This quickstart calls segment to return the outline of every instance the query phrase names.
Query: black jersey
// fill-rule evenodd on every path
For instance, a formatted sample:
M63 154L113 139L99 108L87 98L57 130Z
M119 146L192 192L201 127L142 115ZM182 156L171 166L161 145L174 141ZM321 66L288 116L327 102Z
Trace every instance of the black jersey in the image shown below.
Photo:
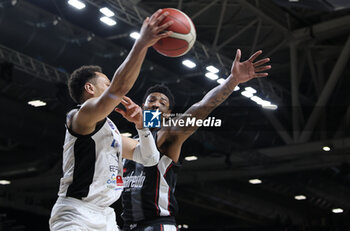
M150 221L159 218L174 217L177 213L178 209L178 205L174 195L176 183L177 175L180 165L174 162L170 158L165 155L161 155L160 159L158 164L150 167L146 167L140 164L130 160L125 160L124 165L124 190L122 196L123 210L122 217L125 222L129 224ZM153 133L154 139L156 140L156 133Z

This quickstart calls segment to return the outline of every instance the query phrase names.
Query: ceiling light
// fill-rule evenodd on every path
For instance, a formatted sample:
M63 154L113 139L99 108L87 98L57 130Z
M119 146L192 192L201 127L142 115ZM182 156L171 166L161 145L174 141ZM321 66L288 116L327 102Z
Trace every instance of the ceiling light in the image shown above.
M332 149L328 146L323 146L323 148L322 149L327 152L331 150Z
M55 27L61 20L62 22L62 18L58 16L57 16L53 19L52 23Z
M11 181L5 180L0 180L0 185L7 185L11 183Z
M121 135L127 137L131 137L133 135L131 133L127 132L123 133L121 133Z
M11 0L11 5L14 6L19 2L16 0Z
M94 35L96 34L92 33L88 35L87 40L89 42L96 36Z
M242 95L248 98L252 97L254 95L252 93L247 91L243 91L242 93L241 91L241 95Z
M108 8L106 7L104 7L99 10L99 11L105 15L105 16L110 17L114 16L116 14Z
M187 224L183 224L183 228L188 229L189 226Z
M186 59L187 60L182 61L182 64L186 66L187 66L187 67L192 69L192 68L196 67L196 64L190 60Z
M289 0L289 2L299 2L299 0Z
M339 208L335 208L331 210L333 211L331 212L336 213L343 213L343 209Z
M138 32L132 32L132 34L131 32L129 36L134 39L136 40L137 39L141 36L140 35Z
M68 3L69 4L77 9L81 10L82 9L86 7L86 5L82 2L78 0L69 0Z
M206 70L213 73L218 73L219 71L220 70L215 67L211 65L209 66L208 67L207 65Z
M262 105L262 108L270 110L275 110L279 107L278 106L274 104L269 104L271 105Z
M249 183L254 184L260 184L263 182L259 179L251 179L250 178Z
M271 105L271 102L266 100L262 100L257 104L260 104L262 106L266 106Z
M241 87L237 86L234 88L234 91L237 91L241 89L239 88Z
M217 80L219 78L218 75L215 74L211 72L207 72L205 75L206 77L212 80Z
M34 101L29 101L28 104L35 107L45 106L46 104L47 103L40 100L32 100Z
M302 195L297 195L293 197L297 200L305 200L306 198L306 196Z
M250 87L245 87L245 90L252 93L253 94L255 94L257 92L254 88Z
M185 160L189 161L193 161L198 159L198 157L196 156L189 156L185 157Z
M221 78L216 81L220 84L221 84L226 81L224 80L226 79Z
M105 17L101 17L100 20L101 21L110 26L112 26L116 25L116 21L108 17L104 16Z
M256 96L252 96L250 99L258 104L259 104L263 101L262 100L260 97Z

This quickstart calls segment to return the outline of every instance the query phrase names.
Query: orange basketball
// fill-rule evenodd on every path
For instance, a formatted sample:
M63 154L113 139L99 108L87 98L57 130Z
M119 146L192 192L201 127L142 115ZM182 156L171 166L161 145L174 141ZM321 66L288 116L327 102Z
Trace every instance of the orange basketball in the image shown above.
M167 28L167 31L173 31L173 33L168 37L160 40L153 46L156 51L165 56L172 57L178 57L183 55L187 53L193 46L196 39L196 31L194 25L192 21L186 14L181 11L177 9L171 8L162 9L162 12L166 11L170 14L159 24L161 25L171 20L174 22L171 26Z

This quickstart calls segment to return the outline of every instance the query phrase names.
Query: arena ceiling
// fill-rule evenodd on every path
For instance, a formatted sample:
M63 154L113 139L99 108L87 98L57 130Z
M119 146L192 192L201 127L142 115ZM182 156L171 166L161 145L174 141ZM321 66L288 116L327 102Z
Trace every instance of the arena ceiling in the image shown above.
M0 224L15 227L19 230L45 230L50 210L55 200L61 171L61 153L64 135L64 114L74 105L68 96L65 82L70 72L82 64L98 64L110 77L126 56L134 41L128 35L139 29L143 19L159 8L178 8L190 16L196 26L197 41L193 49L184 57L167 58L150 49L138 80L128 96L140 103L146 88L157 83L166 83L174 93L177 106L175 112L183 112L191 105L199 100L218 83L205 77L205 68L209 63L220 69L219 76L224 79L228 74L237 48L241 48L244 60L256 50L263 49L263 57L270 57L273 67L268 78L250 81L232 94L228 100L210 115L223 120L222 128L202 128L185 143L181 156L198 155L198 160L189 162L183 159L183 168L180 174L176 193L180 204L179 224L187 224L191 230L349 230L350 141L349 132L350 109L349 104L350 70L349 66L350 44L350 3L346 0L289 1L269 0L177 0L161 1L139 0L85 0L87 7L80 11L69 6L65 0L0 0L1 119L0 124L0 180L11 180L11 185L0 185L0 213L5 215L0 217ZM240 94L248 85L257 90L256 95L277 105L277 110L267 110ZM100 13L97 9L106 5L116 12L117 26L109 27L99 21ZM121 131L135 133L133 126L123 122L119 115L111 114ZM192 59L198 65L193 69L188 69L181 64L184 58ZM32 107L26 102L37 99L48 103L43 107ZM254 185L247 181L256 177L263 183ZM338 214L331 213L333 208L342 208L344 213ZM295 200L294 195L306 195L306 200ZM328 153L322 150L323 145L332 149ZM38 220L35 224L30 224L29 219ZM24 214L28 219L19 219Z

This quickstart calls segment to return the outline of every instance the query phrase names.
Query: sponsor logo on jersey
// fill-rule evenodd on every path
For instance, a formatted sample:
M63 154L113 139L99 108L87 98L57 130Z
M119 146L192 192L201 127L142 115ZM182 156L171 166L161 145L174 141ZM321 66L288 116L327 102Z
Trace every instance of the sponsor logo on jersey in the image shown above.
M120 146L118 142L114 139L113 140L111 146L111 147L116 148L118 148Z
M142 172L138 175L134 175L134 170L130 175L123 178L124 180L124 187L127 188L142 188L142 187L144 183L145 179L144 173Z
M107 122L111 129L118 134L119 134L119 132L115 125L113 124L114 123L109 120L107 120Z
M109 167L109 171L112 172L117 172L118 170L118 166L114 165L110 165Z
M109 179L108 179L106 183L107 183L107 187L111 189L119 190L123 189L123 180L121 176L114 174L113 173Z
M109 120L107 120L108 123L112 130L115 130L116 128L114 124Z

